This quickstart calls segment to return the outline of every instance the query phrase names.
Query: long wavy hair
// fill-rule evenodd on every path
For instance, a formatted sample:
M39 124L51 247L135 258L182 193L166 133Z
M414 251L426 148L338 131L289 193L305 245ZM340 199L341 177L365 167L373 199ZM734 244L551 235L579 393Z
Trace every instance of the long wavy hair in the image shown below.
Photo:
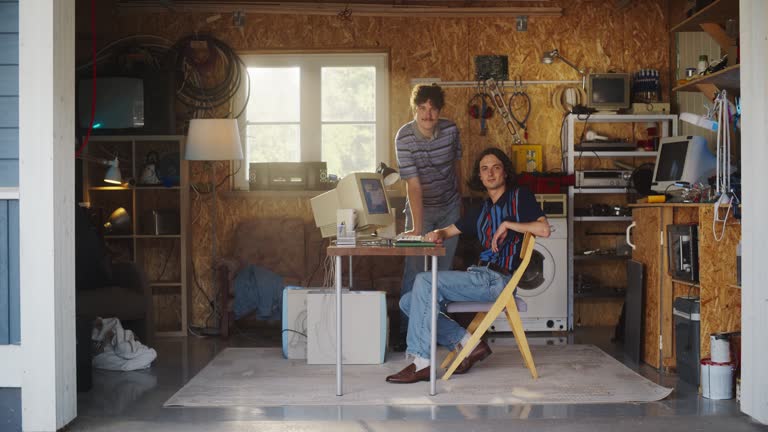
M507 189L512 189L516 184L516 178L511 160L501 149L494 147L489 147L482 151L474 163L471 176L467 182L467 186L471 189L477 191L486 191L486 188L483 184L480 178L480 163L483 158L488 155L493 155L501 161L506 175L506 181L505 181Z

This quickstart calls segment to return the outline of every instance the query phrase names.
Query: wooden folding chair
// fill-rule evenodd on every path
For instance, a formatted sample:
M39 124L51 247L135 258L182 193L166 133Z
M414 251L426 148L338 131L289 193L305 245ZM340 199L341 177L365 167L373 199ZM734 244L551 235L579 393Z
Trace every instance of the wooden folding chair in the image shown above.
M510 280L494 303L472 302L453 302L448 304L447 312L478 312L467 329L471 336L467 345L463 347L457 356L455 349L448 355L441 365L444 369L449 363L450 366L443 376L443 380L449 379L461 362L469 355L498 315L504 310L525 363L535 380L538 376L514 297L514 292L530 261L535 243L535 236L530 233L526 233L523 240L521 254L522 261Z

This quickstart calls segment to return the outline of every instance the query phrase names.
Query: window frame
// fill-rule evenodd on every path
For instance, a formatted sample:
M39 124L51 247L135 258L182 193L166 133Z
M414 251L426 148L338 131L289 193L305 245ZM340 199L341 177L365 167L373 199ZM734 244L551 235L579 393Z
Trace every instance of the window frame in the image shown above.
M376 70L375 96L376 94L375 115L374 170L380 161L390 165L390 153L391 143L389 125L389 52L369 52L277 53L249 52L240 55L246 67L300 67L300 109L299 118L300 162L321 161L322 146L321 77L323 67L340 67L373 66ZM249 123L246 109L238 121L240 127L244 158L240 171L235 176L235 190L249 190L248 173L248 151L247 130L248 124L259 124L259 122ZM358 123L353 121L345 122L329 121L324 123L331 124Z

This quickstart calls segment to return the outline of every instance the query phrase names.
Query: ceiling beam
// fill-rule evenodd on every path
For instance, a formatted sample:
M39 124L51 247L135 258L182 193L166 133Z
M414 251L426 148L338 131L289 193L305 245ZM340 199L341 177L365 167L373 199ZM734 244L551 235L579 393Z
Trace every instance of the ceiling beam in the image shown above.
M169 2L156 0L124 0L117 3L121 11L161 11L222 13L238 11L261 14L292 14L342 16L413 17L453 18L472 17L514 17L522 15L562 17L562 7L522 6L440 6L393 4L355 3L329 3L280 1L274 2L234 1L206 2L187 0Z

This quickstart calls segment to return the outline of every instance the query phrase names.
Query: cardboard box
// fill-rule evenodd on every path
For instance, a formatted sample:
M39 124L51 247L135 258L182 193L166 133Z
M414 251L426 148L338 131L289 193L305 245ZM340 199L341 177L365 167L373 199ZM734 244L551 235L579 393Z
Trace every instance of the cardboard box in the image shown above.
M342 354L343 364L380 364L384 362L387 343L387 318L385 293L381 291L350 291L343 293L342 302L343 313L342 322ZM334 290L327 290L322 292L312 291L306 295L307 313L307 364L336 364L336 299Z

